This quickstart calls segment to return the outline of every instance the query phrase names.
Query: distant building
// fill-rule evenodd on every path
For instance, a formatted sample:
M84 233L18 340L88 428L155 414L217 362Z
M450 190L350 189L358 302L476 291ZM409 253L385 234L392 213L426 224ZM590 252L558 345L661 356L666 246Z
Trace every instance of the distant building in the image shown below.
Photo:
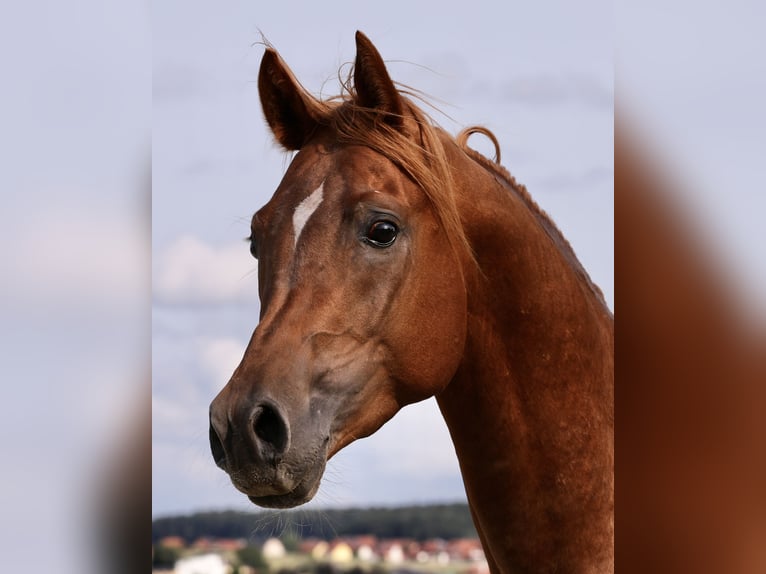
M228 574L230 569L221 556L217 554L205 554L181 559L176 562L174 574Z
M490 574L490 571L488 563L485 559L484 561L479 561L473 564L469 570L468 569L468 574Z
M198 551L209 551L212 547L212 540L208 538L204 537L200 537L194 541L191 545L191 549Z
M285 556L286 552L284 545L278 538L269 538L264 544L262 548L262 555L267 560L271 560L283 558Z
M185 547L185 543L184 539L178 536L168 536L159 540L158 544L167 548L181 549Z
M230 539L224 538L216 539L201 537L194 541L190 547L196 551L209 553L209 552L232 551L236 551L243 548L247 545L247 541L244 539Z
M214 542L213 546L216 550L221 551L231 551L233 552L245 548L247 545L247 539L218 539Z
M471 574L483 574L488 567L479 539L468 538L448 540L432 539L421 542L410 538L394 539L378 539L374 536L369 535L334 539L330 542L314 538L308 538L301 541L298 547L300 553L311 557L314 561L336 564L340 569L356 560L366 564L386 563L395 567L414 562L427 566L446 566L454 562L471 563ZM275 544L274 557L280 557L285 548L275 538L273 543L267 542L263 549L264 558L270 558L272 552L266 545Z
M329 544L325 541L312 541L309 553L314 560L320 560L324 559L329 550Z
M354 541L354 545L357 558L361 561L366 562L370 562L377 561L379 557L376 552L377 540L373 537L359 537Z
M397 565L403 563L405 559L405 553L402 544L396 541L394 542L388 542L381 545L382 554L384 561L394 565Z
M462 538L464 539L455 539L448 542L447 550L452 559L471 561L479 562L485 559L485 556L480 542L476 539Z
M365 562L372 562L377 560L378 558L374 550L374 548L368 545L361 545L357 550L357 557L360 561Z
M330 562L335 563L348 563L353 561L354 555L352 547L346 541L338 541L332 545L329 551L328 557Z

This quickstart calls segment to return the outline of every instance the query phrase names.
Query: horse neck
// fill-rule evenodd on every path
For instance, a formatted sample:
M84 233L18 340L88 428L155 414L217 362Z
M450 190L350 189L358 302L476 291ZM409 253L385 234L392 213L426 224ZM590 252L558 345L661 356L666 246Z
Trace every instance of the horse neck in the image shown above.
M475 522L494 572L601 572L613 568L613 319L608 309L558 230L516 185L454 149L453 165L460 165L460 178L456 183L464 225L478 264L464 263L468 298L468 334L464 358L453 380L437 399L454 441Z

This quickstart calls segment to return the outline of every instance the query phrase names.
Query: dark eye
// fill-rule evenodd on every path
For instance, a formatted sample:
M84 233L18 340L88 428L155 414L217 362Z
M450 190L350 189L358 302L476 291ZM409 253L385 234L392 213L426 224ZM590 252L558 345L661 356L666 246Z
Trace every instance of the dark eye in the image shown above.
M385 220L381 220L375 222L370 226L365 235L365 240L370 244L376 247L388 247L393 244L399 231L397 225L390 221Z
M248 237L245 240L249 242L249 249L252 256L256 259L258 259L257 247L257 243L255 237L252 235Z

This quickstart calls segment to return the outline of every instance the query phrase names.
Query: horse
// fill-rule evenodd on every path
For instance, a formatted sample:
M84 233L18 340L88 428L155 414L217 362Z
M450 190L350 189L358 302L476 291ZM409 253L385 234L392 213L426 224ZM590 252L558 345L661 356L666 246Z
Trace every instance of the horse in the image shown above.
M236 370L210 406L210 444L215 462L255 505L288 509L309 501L317 491L327 460L352 441L371 435L404 406L435 396L455 447L471 513L492 573L613 571L614 316L561 232L506 169L467 146L468 136L476 131L494 136L484 127L467 128L455 138L436 125L416 103L411 91L397 88L373 42L357 31L355 61L341 96L321 101L304 89L272 46L264 49L257 84L265 119L278 144L295 154L273 196L251 219L250 251L257 258L260 320Z

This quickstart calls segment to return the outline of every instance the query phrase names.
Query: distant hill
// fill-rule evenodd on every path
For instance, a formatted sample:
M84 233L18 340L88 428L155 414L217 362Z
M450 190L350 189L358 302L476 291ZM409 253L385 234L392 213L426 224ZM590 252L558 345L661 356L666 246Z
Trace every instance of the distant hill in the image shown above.
M155 519L152 524L152 543L166 536L180 536L189 543L201 537L216 538L243 538L253 541L259 541L270 537L317 538L328 540L338 537L370 534L380 538L412 538L418 540L433 538L451 539L465 537L477 537L468 506L464 504L444 504L440 505L312 510L241 512L234 511L204 512L181 516L172 516Z

